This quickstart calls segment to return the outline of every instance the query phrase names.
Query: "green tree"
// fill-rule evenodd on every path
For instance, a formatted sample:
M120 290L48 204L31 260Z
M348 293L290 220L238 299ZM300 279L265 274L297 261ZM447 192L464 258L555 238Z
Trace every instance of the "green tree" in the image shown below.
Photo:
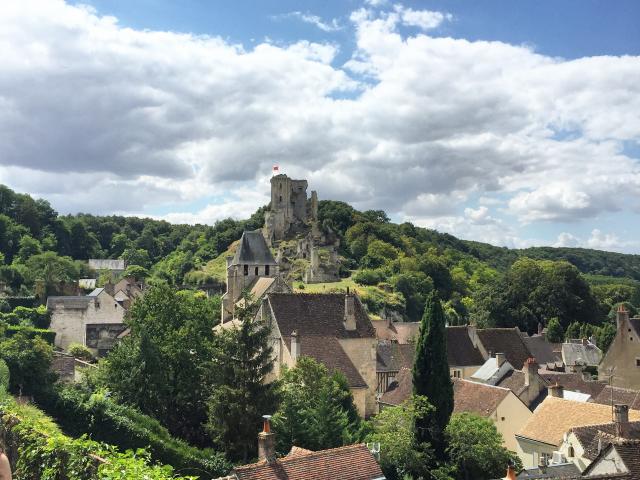
M280 382L280 405L272 420L275 433L277 431L278 451L285 454L294 446L315 450L319 450L337 447L358 441L358 436L362 423L358 415L344 375L338 372L330 373L324 365L308 357L301 357L294 368L285 371Z
M207 435L202 426L206 419L210 360L214 353L213 327L218 323L220 307L219 298L209 299L199 292L184 291L178 292L167 286L151 287L140 300L135 301L126 322L132 333L124 338L100 365L100 381L110 389L119 401L136 406L144 413L156 418L175 435L198 445L207 443Z
M453 414L446 429L446 434L448 446L447 451L452 465L456 467L457 475L457 480L487 480L495 478L501 478L507 464L514 463L517 472L522 469L522 463L517 455L503 447L503 439L492 421L472 413Z
M554 317L555 318L551 318L547 324L547 330L546 337L549 342L558 343L562 343L564 339L564 333L562 327L558 318Z
M60 283L69 283L80 278L81 273L89 268L82 265L78 262L73 261L70 257L60 257L54 252L48 251L46 252L32 256L24 263L24 267L21 271L28 286L33 287L36 280L43 280L47 295L58 293Z
M36 239L29 235L23 235L19 242L18 260L23 263L32 256L42 253L41 243Z
M270 327L254 318L256 305L250 303L246 297L247 306L236 311L240 323L217 333L214 338L215 346L211 361L212 391L208 401L208 420L206 426L215 445L226 453L230 459L246 462L257 454L256 435L259 430L262 415L275 411L276 390L274 385L265 382L267 376L272 370L272 349L269 344Z
M565 339L568 340L573 339L577 339L581 338L581 325L579 322L575 321L570 324L567 328L565 334Z
M420 441L416 434L414 427L415 422L433 412L433 408L425 397L415 395L401 405L394 407L385 407L380 412L371 422L373 432L367 436L367 442L380 443L380 465L385 475L388 480L401 480L410 475L414 478L429 478L427 469L433 459L429 444Z
M605 322L602 326L597 329L594 336L595 337L596 344L605 354L613 341L616 335L617 331L616 327L613 323Z
M23 334L19 333L10 338L0 340L0 359L4 360L9 368L10 374L9 391L15 394L30 395L38 395L48 391L56 377L50 370L50 366L53 354L53 349L46 341L39 337L29 338Z
M147 269L141 266L137 265L128 265L124 273L124 277L132 277L137 280L141 280L146 278L150 275Z
M445 444L444 431L451 415L453 410L453 387L450 377L447 354L447 343L445 325L445 318L440 301L436 292L432 292L428 298L420 328L420 332L416 347L416 354L413 369L413 391L415 395L425 396L436 409L417 419L415 423L417 440L421 443L429 443L434 449L436 456L440 461L445 459Z

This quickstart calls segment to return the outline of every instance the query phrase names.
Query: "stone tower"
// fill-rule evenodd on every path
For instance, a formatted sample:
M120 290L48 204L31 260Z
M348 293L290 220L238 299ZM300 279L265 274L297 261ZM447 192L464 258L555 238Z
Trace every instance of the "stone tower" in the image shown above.
M283 174L271 177L271 210L265 214L265 226L264 235L269 245L284 239L291 233L303 228L311 221L317 220L317 208L318 204L316 192L312 192L311 199L307 199L307 181L291 179Z
M251 289L260 278L275 278L278 273L278 266L260 231L245 231L242 236L234 257L227 257L227 267L226 278L227 290L222 299L222 319L223 323L233 318L236 304L241 298L244 291Z

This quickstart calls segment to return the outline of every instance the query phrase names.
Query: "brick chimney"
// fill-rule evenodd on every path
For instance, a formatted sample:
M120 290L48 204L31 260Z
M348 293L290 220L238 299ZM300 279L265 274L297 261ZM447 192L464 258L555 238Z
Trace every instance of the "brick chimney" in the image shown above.
M345 303L344 326L347 331L352 331L356 330L355 307L355 299L354 295L350 293L348 286L347 291L345 297Z
M628 438L630 431L629 416L628 412L629 408L628 405L620 404L616 404L614 407L614 419L616 434L617 437L622 438Z
M524 372L525 376L525 386L529 386L537 382L538 365L534 357L529 357L525 362Z
M617 328L619 330L623 329L626 324L628 323L629 317L629 312L628 312L623 304L622 304L618 307L616 316Z
M496 362L499 369L504 363L505 361L505 354L503 353L497 353L495 354Z
M562 386L557 383L554 385L549 385L548 390L549 394L551 397L562 398L564 397L564 387Z
M291 346L290 350L291 356L295 364L300 355L300 344L298 336L297 330L294 330L291 334Z
M271 428L270 423L271 415L263 415L264 422L263 423L263 431L258 434L258 456L260 461L264 460L268 463L272 463L275 462L275 434L271 432Z

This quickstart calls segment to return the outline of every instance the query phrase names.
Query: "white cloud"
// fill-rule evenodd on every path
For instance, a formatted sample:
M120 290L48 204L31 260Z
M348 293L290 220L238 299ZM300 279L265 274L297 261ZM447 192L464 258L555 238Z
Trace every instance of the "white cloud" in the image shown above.
M406 8L399 4L394 5L394 9L399 15L401 23L407 26L411 26L418 27L425 31L434 29L440 26L445 20L450 22L453 18L452 14L435 11L423 10L414 10L410 8Z
M280 15L274 18L296 18L304 22L315 26L321 30L325 32L333 32L341 30L343 28L340 24L337 19L333 18L330 22L326 22L319 16L299 11L294 11L286 14Z
M49 198L60 211L148 212L160 205L175 205L174 212L196 199L222 195L230 200L193 214L181 214L183 219L219 218L225 210L247 212L259 206L264 198L232 194L259 182L275 162L291 176L307 178L320 197L347 200L359 208L385 208L390 214L462 233L466 238L495 239L495 243L517 245L517 226L508 229L502 215L509 214L522 223L585 221L640 206L640 165L623 152L623 143L640 139L640 58L607 56L568 60L548 57L525 47L502 43L402 34L402 23L431 29L451 19L446 13L418 11L399 6L391 9L360 9L351 15L357 47L346 66L335 66L338 45L301 41L287 46L263 42L249 48L217 37L131 29L121 26L116 19L57 0L26 0L4 4L0 21L0 182ZM317 19L331 29L339 24ZM471 199L480 198L478 206L470 207Z
M581 245L581 240L569 232L563 232L558 235L556 242L551 246L558 247L577 247Z

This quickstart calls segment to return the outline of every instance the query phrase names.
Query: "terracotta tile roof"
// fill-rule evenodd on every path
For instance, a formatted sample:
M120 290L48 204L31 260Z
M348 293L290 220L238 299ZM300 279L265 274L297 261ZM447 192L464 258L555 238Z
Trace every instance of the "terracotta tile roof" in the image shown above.
M375 338L375 331L367 314L356 295L355 300L356 330L351 331L344 329L345 295L337 293L320 294L280 293L269 293L267 297L279 328L282 337L289 337L295 329L302 337L310 335L331 336L339 338Z
M298 336L300 344L300 355L310 357L325 365L331 371L338 371L344 374L350 387L355 388L362 388L368 386L338 341L335 337L311 336ZM290 336L286 344L290 348Z
M483 364L484 360L478 348L474 346L469 335L467 326L450 326L446 328L447 336L447 348L448 362L451 367L458 366L464 367L469 366L478 366Z
M519 331L517 328L489 328L487 329L478 329L477 332L479 339L487 352L500 353L504 353L506 360L516 369L521 371L527 358L532 357L531 353L525 344Z
M380 320L376 320L371 322L375 329L376 337L380 340L388 340L403 344L413 343L419 332L420 322L391 322Z
M238 480L365 480L384 479L384 476L376 460L363 443L349 446L303 454L291 455L277 460L271 464L261 462L234 468L234 474Z
M539 370L539 373L549 386L556 383L562 386L567 390L589 394L591 397L596 398L606 386L606 383L598 381L585 381L581 373L572 373L554 372L543 370Z
M609 405L610 406L613 394L613 404L624 404L628 405L630 409L640 410L640 391L636 390L613 387L606 385L598 395L593 399L597 403Z
M521 394L525 387L525 376L524 372L515 370L511 370L495 385L497 386L509 389L513 391L517 395Z
M466 380L453 378L454 400L454 413L471 412L486 417L490 416L496 410L498 406L511 392L509 389L473 382Z
M404 368L399 371L395 378L395 381L390 384L388 389L381 397L379 401L381 404L390 405L399 405L410 398L413 390L412 379L412 372L409 368Z
M516 436L523 437L556 446L562 441L564 433L572 428L590 425L602 424L611 421L611 408L605 405L567 400L555 397L547 396L543 402L536 408L531 416ZM629 420L640 420L640 411L629 410Z
M574 434L583 448L584 452L583 456L590 460L594 460L598 455L598 446L600 442L604 445L616 440L615 423L610 422L608 423L572 428L570 431ZM640 421L629 422L629 432L627 440L640 440Z
M398 372L403 368L407 368L411 369L413 365L415 353L415 346L412 344L402 344L386 342L378 344L376 354L377 366L376 368L377 372Z

